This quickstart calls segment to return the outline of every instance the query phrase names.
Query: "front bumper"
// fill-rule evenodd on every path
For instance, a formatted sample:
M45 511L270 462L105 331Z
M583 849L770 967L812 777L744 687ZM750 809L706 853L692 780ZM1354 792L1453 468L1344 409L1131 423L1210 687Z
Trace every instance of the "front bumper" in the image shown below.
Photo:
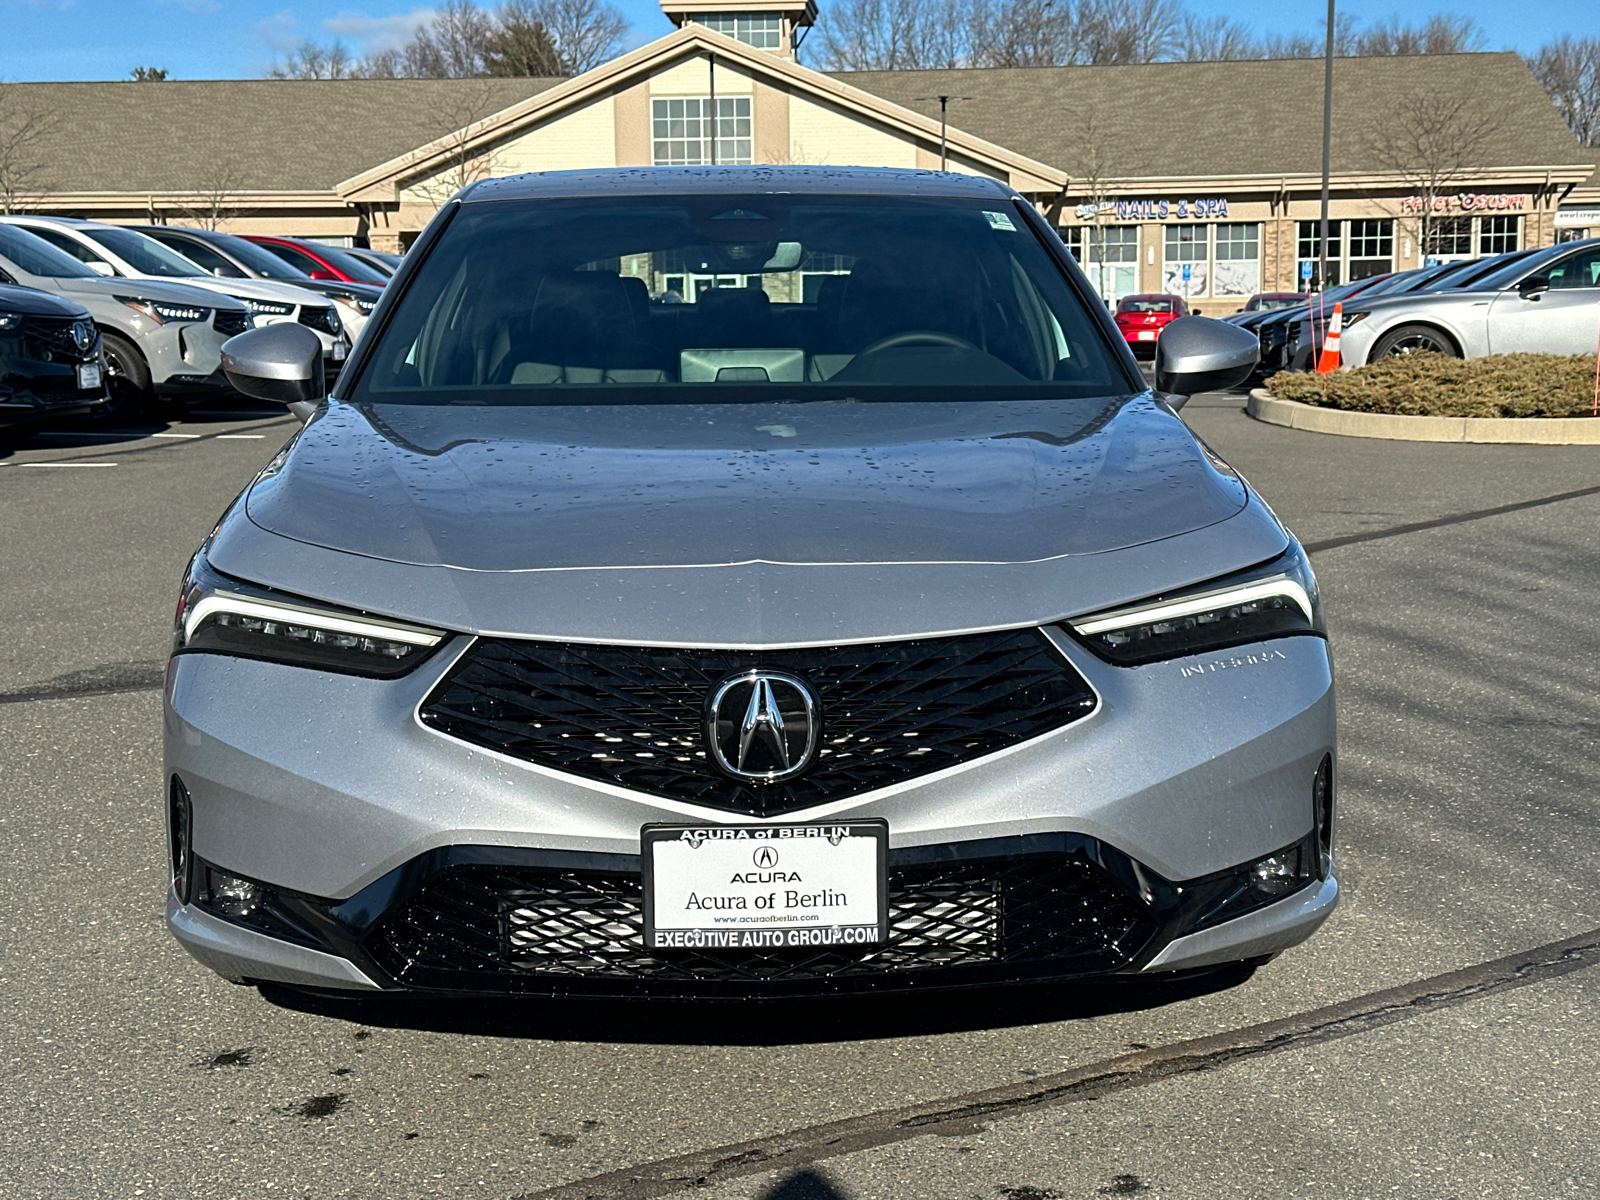
M165 777L180 779L192 799L192 854L223 871L268 885L290 901L303 927L297 944L210 917L191 904L172 907L168 924L195 956L223 974L331 987L401 986L433 991L649 992L781 995L783 983L759 976L695 981L666 972L552 977L479 965L453 976L437 963L419 973L406 965L427 955L372 941L427 885L468 868L606 875L619 896L637 879L640 828L654 822L732 823L751 819L579 778L467 744L422 725L416 710L471 642L463 636L405 678L381 681L206 654L181 655L168 670ZM1193 933L1200 917L1171 896L1302 841L1314 827L1312 778L1334 749L1333 687L1326 642L1304 636L1139 668L1110 667L1058 632L1050 639L1092 685L1101 703L1092 715L1051 733L931 775L783 816L781 822L881 816L890 826L892 864L914 875L920 862L968 860L1030 862L1069 872L1067 883L1027 887L1077 887L1085 869L1115 905L1132 898L1135 925L1094 955L975 959L959 948L947 970L920 970L892 978L869 970L791 981L805 991L916 986L1131 971L1172 970L1268 954L1309 936L1337 902L1337 884L1314 878L1283 900ZM992 872L947 882L961 895L995 896ZM467 922L489 926L522 903L500 897ZM258 703L272 695L271 717Z

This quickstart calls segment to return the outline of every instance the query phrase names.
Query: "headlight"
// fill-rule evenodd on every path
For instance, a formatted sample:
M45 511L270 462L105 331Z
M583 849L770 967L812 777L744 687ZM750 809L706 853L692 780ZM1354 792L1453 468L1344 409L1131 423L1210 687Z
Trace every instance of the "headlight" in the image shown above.
M138 297L116 296L115 299L148 317L159 325L171 321L196 322L210 319L211 309L156 301Z
M1348 328L1358 323L1368 317L1370 313L1366 311L1356 311L1358 312L1342 313L1342 328Z
M203 550L194 557L184 580L175 617L173 653L215 653L370 677L394 678L413 670L447 639L445 633L300 600L229 578L211 569Z
M364 315L370 315L376 307L377 301L363 297L354 297L349 301L358 311Z
M234 298L240 301L253 316L285 316L290 315L295 311L295 306L291 304L258 300L241 296Z
M23 314L0 312L0 331L7 331L15 329L21 325L25 318Z
M1326 636L1316 583L1305 553L1296 542L1277 560L1212 583L1152 598L1136 605L1072 619L1067 623L1080 640L1097 655L1114 664L1129 666L1196 654L1277 637L1308 634Z

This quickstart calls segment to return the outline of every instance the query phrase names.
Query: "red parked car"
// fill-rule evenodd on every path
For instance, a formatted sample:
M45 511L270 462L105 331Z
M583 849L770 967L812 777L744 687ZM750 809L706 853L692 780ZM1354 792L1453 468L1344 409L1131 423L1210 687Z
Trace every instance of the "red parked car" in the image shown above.
M254 235L243 235L247 240L259 244L293 267L314 279L329 281L354 282L383 287L389 278L370 265L336 247L305 239Z
M1189 313L1182 297L1165 294L1128 295L1118 302L1114 315L1115 324L1136 353L1141 349L1149 349L1153 355L1155 343L1166 324Z

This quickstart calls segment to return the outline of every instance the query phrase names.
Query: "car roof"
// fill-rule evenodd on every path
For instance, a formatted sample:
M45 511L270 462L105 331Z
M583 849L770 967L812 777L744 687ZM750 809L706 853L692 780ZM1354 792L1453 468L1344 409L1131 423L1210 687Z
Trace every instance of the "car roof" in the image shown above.
M891 195L1002 199L1014 194L1006 186L985 177L927 170L801 166L762 166L754 167L665 167L598 169L534 173L484 180L469 186L460 197L463 203L542 198L585 198L612 195L632 196L654 194L784 192L841 195Z

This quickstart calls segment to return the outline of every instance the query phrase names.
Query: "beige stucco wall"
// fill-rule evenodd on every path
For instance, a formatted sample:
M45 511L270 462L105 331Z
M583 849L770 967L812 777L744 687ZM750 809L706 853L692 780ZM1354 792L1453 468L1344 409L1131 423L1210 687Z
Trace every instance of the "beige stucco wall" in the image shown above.
M789 107L790 153L792 162L852 166L873 166L915 168L918 164L916 144L909 138L827 102L793 94Z
M650 91L653 96L706 96L710 94L712 78L711 64L708 57L703 55L687 59L655 73L650 77ZM720 58L715 68L715 90L717 95L749 95L754 88L750 74Z

